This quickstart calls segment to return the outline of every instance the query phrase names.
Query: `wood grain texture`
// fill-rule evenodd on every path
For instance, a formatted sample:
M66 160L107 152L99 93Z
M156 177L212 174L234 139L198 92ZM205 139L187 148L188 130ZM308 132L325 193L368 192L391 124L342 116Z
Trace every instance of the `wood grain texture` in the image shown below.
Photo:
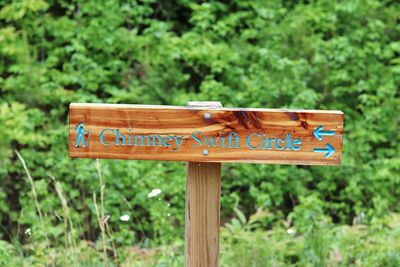
M343 112L338 111L265 109L230 108L212 107L186 107L139 105L96 104L70 104L69 156L75 158L99 158L122 159L186 161L195 162L235 162L316 165L339 165L342 157ZM106 128L117 130L126 135L158 135L162 138L175 135L183 137L181 147L177 149L160 145L153 146L115 145L116 137L109 132L104 137L104 142L114 145L105 146L100 141L100 132ZM297 152L293 149L261 149L262 141L254 134L250 142L253 146L260 145L260 149L250 149L246 143L246 137L252 133L259 134L274 139L284 138L289 133L292 139L297 138L301 139L301 148ZM206 137L227 137L230 133L235 132L239 134L238 149L231 144L231 148L223 147L207 147L204 140L202 146L191 137L194 131L199 131ZM84 122L84 128L90 138L87 147L74 147L77 136L76 125ZM313 134L314 129L322 125L324 130L335 131L335 136L323 136L322 140L318 140ZM324 153L315 153L314 148L325 148L328 143L336 150L328 159ZM205 119L206 112L210 114L211 118ZM207 150L208 154L204 155L203 150Z
M219 242L220 220L220 204L221 182L221 163L187 163L186 198L185 227L185 267L215 267L219 266Z

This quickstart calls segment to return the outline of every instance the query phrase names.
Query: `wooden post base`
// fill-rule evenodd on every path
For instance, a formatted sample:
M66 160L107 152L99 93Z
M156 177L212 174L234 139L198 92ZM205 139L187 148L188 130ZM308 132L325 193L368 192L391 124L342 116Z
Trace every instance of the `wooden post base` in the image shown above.
M187 163L186 193L185 234L185 255L186 267L219 267L219 240L220 218L220 204L221 182L221 163Z

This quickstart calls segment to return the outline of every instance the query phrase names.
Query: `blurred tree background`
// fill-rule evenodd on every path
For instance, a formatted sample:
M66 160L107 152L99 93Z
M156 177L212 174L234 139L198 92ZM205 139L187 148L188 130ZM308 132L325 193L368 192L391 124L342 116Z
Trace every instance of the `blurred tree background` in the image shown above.
M400 2L387 0L311 1L278 0L190 1L124 0L1 0L0 8L0 266L164 266L183 266L185 163L73 159L67 156L68 106L70 102L122 103L185 105L187 101L221 101L225 107L255 107L321 109L339 109L345 113L343 165L336 167L324 167L234 164L223 164L221 264L228 266L400 266ZM148 194L154 189L160 189L156 194Z

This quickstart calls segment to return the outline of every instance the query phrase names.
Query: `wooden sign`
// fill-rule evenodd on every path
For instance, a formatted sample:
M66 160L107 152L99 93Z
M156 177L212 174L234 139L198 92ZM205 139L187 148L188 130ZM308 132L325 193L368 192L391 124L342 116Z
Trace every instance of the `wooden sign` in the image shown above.
M189 102L188 107L136 105L90 104L70 104L69 141L69 156L75 158L99 158L187 161L185 234L185 266L190 267L206 266L211 267L219 267L219 243L221 176L221 162L241 162L322 165L338 165L342 161L343 112L337 111L223 108L219 102Z
M230 108L214 107L203 107L193 106L189 107L109 104L70 104L69 156L75 158L98 158L183 161L194 162L240 162L307 165L340 165L342 154L343 115L341 111Z

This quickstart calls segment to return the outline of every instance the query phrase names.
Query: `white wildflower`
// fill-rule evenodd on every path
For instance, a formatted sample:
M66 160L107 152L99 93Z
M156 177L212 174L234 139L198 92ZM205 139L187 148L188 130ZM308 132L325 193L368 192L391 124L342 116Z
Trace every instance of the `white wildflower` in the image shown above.
M287 231L288 234L294 234L296 232L295 229L291 228L290 227Z
M153 189L148 195L149 198L155 197L160 194L161 194L162 190L161 192L161 189Z
M130 217L129 215L122 215L120 218L120 220L124 222L129 221Z
M31 230L32 229L28 228L25 230L25 234L30 236L31 234Z

